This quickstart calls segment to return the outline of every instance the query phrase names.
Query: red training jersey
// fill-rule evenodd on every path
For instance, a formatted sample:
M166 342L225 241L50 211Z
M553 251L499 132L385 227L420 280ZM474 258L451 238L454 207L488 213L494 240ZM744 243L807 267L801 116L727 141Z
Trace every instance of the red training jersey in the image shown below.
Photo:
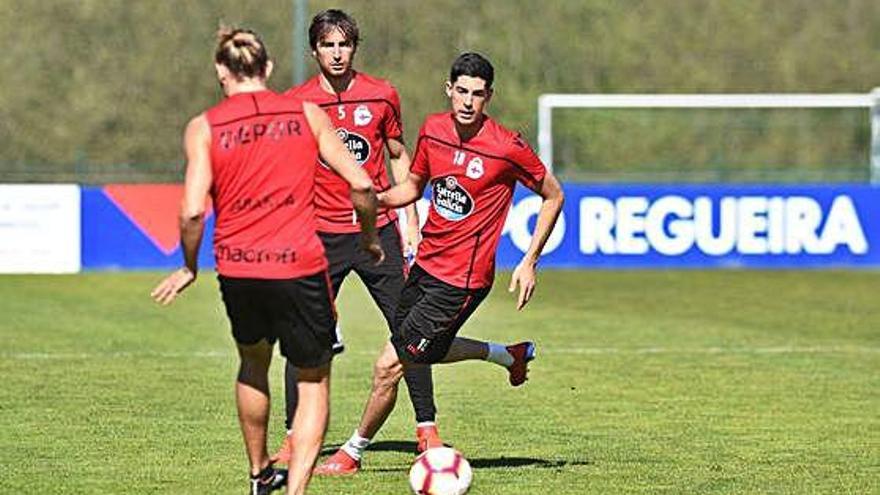
M463 288L479 288L491 286L494 278L496 250L517 180L534 191L540 187L546 172L544 165L519 134L509 130L486 116L478 133L466 142L461 141L455 128L453 115L448 112L429 116L420 130L411 172L427 179L431 189L431 206L417 254L417 262L427 273L451 285Z
M266 90L257 92L235 94L205 112L211 128L211 158L213 177L211 192L216 216L214 239L214 249L217 271L224 276L247 278L274 279L296 278L317 273L328 267L323 246L316 234L316 223L313 202L317 154L317 144L304 115L301 101Z
M383 148L387 139L401 139L403 132L400 113L400 101L396 89L387 81L356 72L348 90L338 94L328 92L320 86L320 74L289 90L285 94L318 104L330 117L339 135L358 163L372 179L374 188L378 192L390 187ZM350 197L349 184L322 162L316 174L316 204L318 220L318 231L330 233L351 233L361 231ZM377 216L376 227L381 227L397 219L394 210L380 208Z

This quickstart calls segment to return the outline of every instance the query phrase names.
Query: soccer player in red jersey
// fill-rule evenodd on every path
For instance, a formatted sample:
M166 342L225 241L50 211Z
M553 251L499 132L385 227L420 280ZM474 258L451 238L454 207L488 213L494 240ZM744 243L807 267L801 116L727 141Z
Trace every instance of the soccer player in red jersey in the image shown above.
M410 158L404 146L399 94L389 82L355 70L353 64L359 41L359 29L354 18L339 10L332 9L321 12L314 17L309 28L309 41L320 72L313 78L289 90L286 94L315 103L327 111L339 136L365 172L370 176L377 191L385 190L392 186L385 161L387 151L391 172L396 182L404 182L409 175ZM354 271L362 280L390 327L404 283L407 266L404 255L415 252L419 239L419 222L414 205L407 206L405 231L402 247L396 212L391 208L380 208L377 221L380 242L386 255L384 263L376 266L359 246L360 230L344 180L332 170L321 164L316 175L316 206L318 234L326 250L333 289L337 295L347 275ZM433 425L435 411L430 368L410 371L406 378L416 412L417 436L435 444L442 444ZM289 363L286 368L287 398L287 423L289 434L293 413L296 409L295 368ZM287 462L290 442L282 442L282 448L272 458L279 462Z
M180 226L185 265L164 279L150 294L158 303L169 304L196 279L198 253L203 232L206 202L212 198L216 219L213 243L220 288L240 358L236 387L238 415L250 466L250 494L264 494L282 487L284 473L273 468L266 450L266 432L269 415L268 369L275 340L280 340L281 354L299 367L299 403L295 417L297 434L286 487L291 495L304 493L325 434L329 411L329 378L336 318L324 249L317 235L313 202L318 153L345 183L360 221L362 249L377 263L384 257L375 229L376 199L371 181L340 142L328 116L316 105L271 92L265 85L273 67L263 43L252 30L222 29L219 33L214 65L226 99L189 121L183 138L187 162Z
M534 356L534 344L530 342L504 347L456 336L457 332L489 292L494 278L496 249L517 181L541 196L543 200L529 248L513 272L509 288L512 293L519 286L517 309L521 310L531 298L535 287L537 261L563 206L563 193L558 182L519 135L505 128L483 112L491 97L494 70L490 62L479 54L465 53L453 62L446 88L453 111L429 116L421 128L411 171L406 181L379 195L380 205L395 208L418 200L429 183L432 190L432 203L415 264L406 282L395 317L391 338L377 364L392 363L374 375L374 390L357 430L361 436L371 438L383 424L391 404L375 393L376 389L397 387L404 371L423 368L434 363L448 363L471 359L489 360L508 367L510 384L518 385L526 380L527 364ZM352 439L316 469L339 473L356 464L350 453Z

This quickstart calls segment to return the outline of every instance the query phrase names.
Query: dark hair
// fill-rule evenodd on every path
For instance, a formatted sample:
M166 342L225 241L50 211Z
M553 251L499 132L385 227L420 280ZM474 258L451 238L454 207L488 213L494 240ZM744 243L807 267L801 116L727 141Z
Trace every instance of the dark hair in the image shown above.
M217 47L215 53L215 62L225 66L237 79L259 77L265 78L269 57L263 41L258 34L249 29L226 27L221 27L217 33Z
M470 52L459 55L453 63L451 68L449 81L453 83L462 75L481 78L486 82L486 88L491 88L494 80L494 69L491 63L484 57L478 53Z
M343 11L336 9L328 9L316 15L312 20L309 30L309 41L310 45L313 50L317 50L317 45L321 38L329 33L336 28L340 29L345 36L347 40L351 42L353 47L357 48L359 41L359 30L355 19Z

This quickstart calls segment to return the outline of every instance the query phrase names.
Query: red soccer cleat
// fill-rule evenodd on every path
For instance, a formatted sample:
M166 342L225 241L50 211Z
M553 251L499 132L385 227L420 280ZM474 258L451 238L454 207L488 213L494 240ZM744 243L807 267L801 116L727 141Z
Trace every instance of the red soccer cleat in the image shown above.
M445 446L440 437L436 425L427 425L425 426L417 427L416 436L417 434L417 449L420 454L428 449Z
M352 475L358 472L360 468L360 461L353 458L342 449L339 450L314 469L313 474L320 476L341 476Z
M508 368L509 374L509 383L515 387L521 385L527 380L528 368L528 363L535 358L535 343L527 341L505 347L508 352L514 359L513 364Z
M292 452L292 439L290 434L285 436L285 437L281 445L276 453L270 457L270 463L277 464L288 464L290 460Z

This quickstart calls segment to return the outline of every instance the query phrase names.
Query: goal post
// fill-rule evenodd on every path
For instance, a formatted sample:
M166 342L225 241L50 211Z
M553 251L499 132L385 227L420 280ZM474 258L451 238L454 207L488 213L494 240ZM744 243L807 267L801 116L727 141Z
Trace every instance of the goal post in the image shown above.
M869 93L811 94L803 93L781 94L559 94L543 94L538 99L538 149L540 158L552 171L553 167L553 144L552 113L554 108L639 109L793 109L868 108L871 126L870 175L872 184L880 184L880 86Z

